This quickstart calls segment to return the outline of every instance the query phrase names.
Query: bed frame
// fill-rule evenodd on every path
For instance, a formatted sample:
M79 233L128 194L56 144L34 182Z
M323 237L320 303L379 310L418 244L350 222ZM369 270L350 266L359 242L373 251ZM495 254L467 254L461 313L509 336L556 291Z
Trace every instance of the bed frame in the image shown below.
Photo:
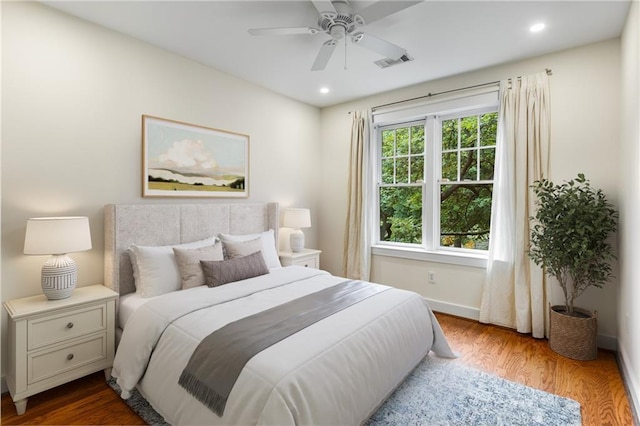
M132 266L126 251L132 244L156 246L193 242L223 233L234 234L245 234L262 232L270 229L274 229L276 249L278 244L279 212L278 203L254 203L212 204L157 204L105 205L105 286L122 295L135 291Z

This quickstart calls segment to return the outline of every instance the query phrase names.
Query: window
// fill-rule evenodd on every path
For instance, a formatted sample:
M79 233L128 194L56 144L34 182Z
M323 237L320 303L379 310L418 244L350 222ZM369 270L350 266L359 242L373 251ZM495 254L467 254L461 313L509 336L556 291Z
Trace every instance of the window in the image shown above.
M415 121L385 124L377 126L377 206L379 225L377 238L378 246L456 254L481 254L488 249L489 240L497 125L497 106L478 108L457 109L454 113L432 113Z
M440 246L473 249L487 250L489 240L497 125L497 111L479 114L440 119L441 131L441 176L439 180L440 208Z
M425 151L424 124L417 124L404 127L398 127L386 128L381 131L381 181L379 187L380 225L380 241L420 244L422 240L422 233L423 191L425 167Z

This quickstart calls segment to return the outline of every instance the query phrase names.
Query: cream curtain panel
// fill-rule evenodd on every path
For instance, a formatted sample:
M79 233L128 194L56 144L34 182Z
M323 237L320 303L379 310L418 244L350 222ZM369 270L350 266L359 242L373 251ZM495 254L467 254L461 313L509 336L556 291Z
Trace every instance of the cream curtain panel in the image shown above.
M370 267L370 222L371 210L369 206L371 199L370 193L371 187L369 175L370 161L369 137L370 133L369 128L371 121L369 111L357 111L352 113L350 164L348 184L348 198L347 215L345 227L344 255L343 260L343 275L351 279L368 280Z
M550 113L549 80L545 72L500 82L500 100L491 223L492 234L489 246L489 255L480 311L480 321L510 327L524 333L532 333L533 337L541 338L545 336L546 310L547 303L545 277L541 268L537 267L528 257L529 238L530 232L529 217L534 215L535 199L530 186L533 182L549 175Z

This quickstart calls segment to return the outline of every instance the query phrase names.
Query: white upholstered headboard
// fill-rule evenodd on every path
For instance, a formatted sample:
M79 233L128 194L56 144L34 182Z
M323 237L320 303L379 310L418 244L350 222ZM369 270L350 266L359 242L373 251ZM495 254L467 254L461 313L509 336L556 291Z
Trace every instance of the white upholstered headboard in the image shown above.
M239 234L259 233L273 228L275 234L276 250L278 243L279 213L277 203L238 203L234 204L157 204L105 205L105 285L122 295L135 291L132 268L126 249L133 244L153 246L170 245L195 241L214 236L220 233Z

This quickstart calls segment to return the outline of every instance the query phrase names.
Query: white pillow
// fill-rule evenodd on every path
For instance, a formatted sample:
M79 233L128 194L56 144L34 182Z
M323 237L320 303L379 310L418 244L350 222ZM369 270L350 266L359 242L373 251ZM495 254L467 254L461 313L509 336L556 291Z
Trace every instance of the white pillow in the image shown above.
M278 254L276 250L275 238L273 229L260 233L241 235L220 234L219 236L223 243L228 242L242 242L251 240L260 237L262 244L262 253L266 264L268 268L276 268L281 267L281 265Z
M216 236L207 239L189 243L170 246L142 246L132 245L128 250L133 268L136 293L143 297L151 297L156 296L181 289L181 275L174 255L173 248L182 248L186 249L195 248L199 248L214 245L217 240Z

